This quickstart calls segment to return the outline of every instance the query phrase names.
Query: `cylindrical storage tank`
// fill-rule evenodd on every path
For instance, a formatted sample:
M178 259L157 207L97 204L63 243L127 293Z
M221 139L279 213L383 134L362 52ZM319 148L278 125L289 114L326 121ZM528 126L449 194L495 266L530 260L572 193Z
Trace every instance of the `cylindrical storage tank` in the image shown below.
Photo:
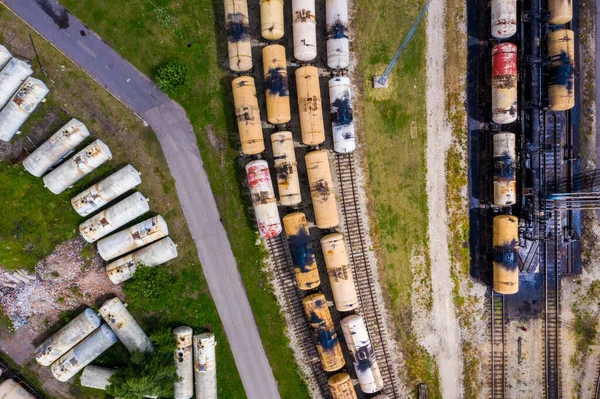
M80 224L79 229L81 236L88 242L94 242L149 211L149 200L140 193L137 192Z
M60 381L64 382L68 380L117 342L117 337L113 331L105 324L103 325L51 365L51 370L54 377Z
M572 0L548 0L548 8L550 15L549 23L555 25L567 24L572 20L573 16L573 7Z
M55 194L60 194L84 177L103 164L112 158L112 154L108 146L100 140L96 140L79 152L74 156L43 177L44 184L49 190Z
M247 4L246 0L224 0L225 18L228 46L229 66L232 71L238 72L249 71L252 67L252 63L251 42Z
M95 389L105 390L110 383L109 382L110 377L116 372L116 369L112 369L93 365L87 365L84 369L80 378L80 382L82 386Z
M10 60L12 57L11 53L9 52L7 48L1 45L0 46L0 70L2 70Z
M116 297L105 302L99 310L100 314L114 332L118 338L128 350L131 354L136 351L143 352L152 352L154 348L149 338L142 329L118 297Z
M177 376L181 379L174 384L174 399L189 399L193 396L194 392L193 365L193 355L192 342L193 332L192 328L185 326L180 326L173 330L174 339L176 343L176 348L174 352L174 359L177 371Z
M491 5L491 33L494 38L501 39L509 38L515 34L517 30L517 13L516 0L492 0Z
M0 109L4 107L30 75L32 75L33 71L29 64L16 58L12 58L7 63L0 71Z
M328 379L328 383L333 399L357 399L357 395L350 377L349 374L343 372L334 375Z
M232 81L233 96L236 116L237 121L242 152L247 155L252 155L261 153L265 150L261 121L260 112L256 95L255 83L253 78L248 76L241 76Z
M217 343L212 333L205 333L193 336L194 363L195 389L196 399L217 399L216 357L216 352L215 350Z
M38 363L43 366L49 366L100 326L101 321L97 314L92 309L88 308L73 319L62 328L38 346L35 351L35 358Z
M341 312L347 312L358 308L359 304L357 295L353 279L352 271L346 248L342 234L338 233L334 233L322 237L320 242L333 295L336 309Z
M110 263L106 267L106 271L110 280L115 284L119 284L130 279L134 274L138 266L153 267L158 266L178 257L177 246L169 236L154 243L140 249L128 255Z
M0 112L0 140L9 142L49 92L47 86L40 80L28 77L11 99Z
M277 44L272 44L264 47L262 51L264 78L266 86L266 94L267 116L269 122L273 124L283 124L289 122L291 117L286 56L285 51L285 47Z
M72 119L62 127L53 135L25 159L23 161L23 165L26 170L36 177L40 177L45 173L53 166L69 154L90 135L89 131L84 124L76 119Z
M327 35L327 65L332 69L346 69L349 65L350 57L348 31L349 24L348 11L348 0L326 0L326 13Z
M279 200L280 204L286 206L293 206L301 203L301 196L299 180L292 133L288 131L278 132L271 135L275 172L278 186Z
M325 140L324 126L322 110L322 103L319 82L318 69L313 66L302 66L295 71L300 118L300 122L302 137L302 142L307 145L317 145L323 143Z
M0 384L0 399L37 399L21 386L21 385L11 378L4 381Z
M327 151L322 150L306 153L305 159L316 224L319 228L323 229L335 227L339 224L339 219L330 167Z
M356 147L355 130L353 115L353 108L351 90L351 82L349 78L344 76L338 76L329 80L330 107L334 147L334 151L338 153L350 153L354 151Z
M98 241L97 246L98 252L102 258L106 261L113 259L153 242L168 235L168 227L161 215L146 220L133 226L126 230L121 231Z
M363 392L371 394L381 390L384 384L370 339L363 318L357 315L350 315L341 320L341 324L345 339L353 360L354 368L356 372L360 387Z
M322 366L325 371L330 372L336 371L343 367L345 362L335 327L330 314L325 296L321 293L317 293L304 297L303 304L306 318L313 335Z
M305 214L300 212L295 212L284 216L283 223L288 242L293 263L294 271L299 290L310 290L316 288L320 285L320 279L318 270L309 233L308 225Z
M519 273L518 264L518 218L511 215L500 215L493 218L493 290L500 294L513 294L518 292Z
M573 30L564 29L551 32L548 37L548 49L550 58L549 73L549 87L550 109L554 111L564 111L573 108L575 103L575 69L574 34Z
M268 163L263 160L256 160L248 163L245 167L252 201L257 221L260 236L264 238L273 238L281 233L282 228L273 187L269 170Z
M284 0L260 0L261 35L267 40L278 40L282 38L284 34Z
M516 201L516 136L512 133L498 133L493 136L493 152L494 174L493 182L494 192L494 204L501 207L513 205Z
M316 58L317 53L316 30L315 0L292 0L292 13L294 56L298 61L310 61Z
M497 45L492 48L492 118L495 123L502 124L512 123L516 120L518 108L517 101L517 48L515 44L506 42Z
M133 166L128 165L75 196L71 200L72 206L80 216L87 216L95 212L123 194L139 185L142 181L140 172L136 170Z

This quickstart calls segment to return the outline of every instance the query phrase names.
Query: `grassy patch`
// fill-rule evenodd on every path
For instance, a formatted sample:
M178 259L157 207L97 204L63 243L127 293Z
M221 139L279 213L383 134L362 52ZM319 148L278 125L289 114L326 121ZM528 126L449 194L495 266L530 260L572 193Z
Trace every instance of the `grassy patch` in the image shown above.
M576 340L576 350L583 355L587 356L590 346L594 344L597 332L598 320L597 318L588 312L580 311L576 307L573 309L575 316L574 328Z

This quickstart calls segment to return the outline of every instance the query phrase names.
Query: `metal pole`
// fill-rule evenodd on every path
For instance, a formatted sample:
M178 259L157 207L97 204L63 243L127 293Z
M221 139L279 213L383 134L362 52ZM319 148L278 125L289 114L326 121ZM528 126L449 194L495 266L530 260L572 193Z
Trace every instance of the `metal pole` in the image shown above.
M33 41L31 34L29 34L30 39L34 52L36 56L37 61L41 70L44 74L47 78L48 76L40 61L39 56Z

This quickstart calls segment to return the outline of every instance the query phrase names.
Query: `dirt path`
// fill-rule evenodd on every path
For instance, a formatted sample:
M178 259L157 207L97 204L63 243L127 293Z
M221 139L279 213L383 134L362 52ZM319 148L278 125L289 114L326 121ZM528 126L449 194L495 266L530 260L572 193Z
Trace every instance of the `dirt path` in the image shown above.
M429 219L428 231L431 266L433 303L431 319L433 330L422 338L424 345L435 358L439 369L441 393L444 398L458 398L462 396L462 361L460 347L460 333L452 298L451 262L448 247L448 219L446 203L446 188L447 190L445 156L452 142L452 133L446 118L446 106L444 78L444 70L445 52L443 39L445 31L444 16L445 0L434 0L429 7L427 22L427 74L428 78L427 97L427 112L428 124L426 162L427 166L427 184Z

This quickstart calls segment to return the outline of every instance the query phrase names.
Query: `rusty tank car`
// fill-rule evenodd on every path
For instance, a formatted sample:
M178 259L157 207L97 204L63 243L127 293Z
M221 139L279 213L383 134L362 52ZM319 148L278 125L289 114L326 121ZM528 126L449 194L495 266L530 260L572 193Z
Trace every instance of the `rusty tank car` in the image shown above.
M572 21L573 15L573 0L548 0L548 10L550 14L549 23L555 25L567 24Z
M506 39L511 37L517 32L517 7L516 0L492 0L491 5L491 33L494 38L501 39Z
M553 32L548 35L548 50L550 58L550 63L548 71L549 79L549 86L550 108L553 111L565 111L573 108L575 104L575 42L574 31L566 29L561 29Z
M249 71L253 65L252 60L250 32L248 14L248 9L246 0L224 0L225 20L228 47L229 65L230 69L235 72L242 72Z
M335 227L339 224L339 217L329 162L328 153L323 150L309 152L305 156L306 166L316 224L319 228L323 229Z
M357 309L359 305L357 293L355 288L352 270L343 236L339 233L332 233L321 238L320 242L333 295L336 309L341 312L348 312Z
M281 233L282 228L273 187L268 164L265 160L256 160L248 163L245 167L252 201L255 213L260 236L267 239L275 237Z
M492 119L495 123L502 124L507 124L515 122L517 118L518 109L517 88L517 46L509 42L496 45L492 49Z
M284 35L284 0L260 0L261 35L267 40L280 40Z
M519 282L518 253L518 218L511 215L500 215L493 218L493 290L500 294L514 294L518 292Z
M343 372L334 375L328 379L328 383L333 399L357 399L357 395L350 377L348 373Z
M266 86L266 94L267 116L268 121L273 124L283 124L289 122L291 117L289 94L287 66L285 47L278 44L273 44L264 47L262 51L263 59L263 66L264 78Z
M296 281L300 290L309 290L317 288L320 284L320 279L316 261L309 233L308 225L305 214L300 212L295 212L284 216L283 223L286 235L288 239Z
M302 142L307 145L314 146L323 143L325 139L322 104L322 100L320 91L318 69L313 66L304 66L297 69L295 73L296 81L300 122L302 137Z
M233 80L232 84L234 104L237 121L242 152L247 155L254 155L263 152L265 148L259 107L256 95L255 83L253 77L242 76Z
M273 133L271 136L274 164L279 196L279 201L281 205L288 206L298 205L302 201L298 173L292 133L287 131Z

